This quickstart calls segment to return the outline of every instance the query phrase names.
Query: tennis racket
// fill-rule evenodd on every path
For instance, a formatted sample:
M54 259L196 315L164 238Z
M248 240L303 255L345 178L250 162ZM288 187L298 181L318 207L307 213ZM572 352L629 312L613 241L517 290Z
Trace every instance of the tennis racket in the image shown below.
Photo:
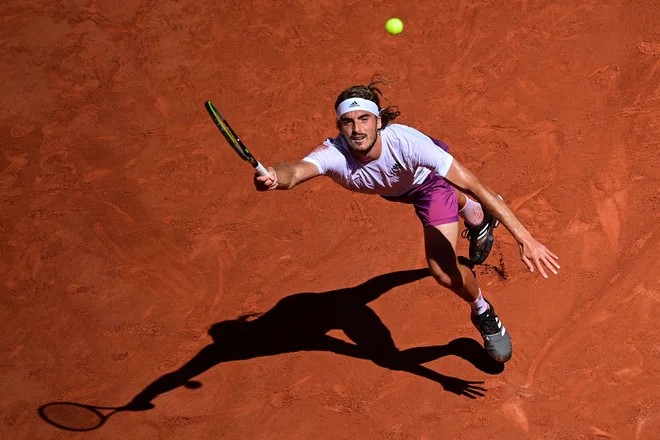
M207 101L205 105L211 117L227 141L237 154L244 160L248 161L261 176L268 176L269 174L265 167L258 161L254 157L245 146L238 136L232 129L227 122L210 101Z

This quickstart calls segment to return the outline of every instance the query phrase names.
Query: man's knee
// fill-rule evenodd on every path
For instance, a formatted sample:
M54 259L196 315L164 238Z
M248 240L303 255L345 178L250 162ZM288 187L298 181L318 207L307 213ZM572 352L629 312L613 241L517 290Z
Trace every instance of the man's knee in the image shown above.
M429 269L432 276L441 286L454 290L463 288L466 282L473 278L476 278L476 274L473 269L474 265L465 257L459 256L455 264L447 268L443 268L435 261L429 261Z
M464 281L460 270L456 266L456 270L448 271L444 271L438 267L433 267L436 265L430 265L430 272L433 277L440 285L449 289L460 289L464 286Z

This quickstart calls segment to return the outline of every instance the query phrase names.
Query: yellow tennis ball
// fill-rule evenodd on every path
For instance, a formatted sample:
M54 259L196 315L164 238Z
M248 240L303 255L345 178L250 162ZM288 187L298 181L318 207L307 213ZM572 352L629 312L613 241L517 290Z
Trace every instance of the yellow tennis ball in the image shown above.
M386 21L386 29L390 34L394 35L398 34L402 32L404 26L402 20L398 18L392 18Z

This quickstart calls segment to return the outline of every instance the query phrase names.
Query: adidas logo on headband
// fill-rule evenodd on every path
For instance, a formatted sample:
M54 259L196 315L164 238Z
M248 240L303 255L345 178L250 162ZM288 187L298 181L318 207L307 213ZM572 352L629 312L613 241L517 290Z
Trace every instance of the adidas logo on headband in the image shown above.
M358 110L363 110L371 113L378 117L380 112L377 104L370 100L365 99L361 98L350 98L343 101L338 105L336 109L337 113L337 120L344 114L351 111Z

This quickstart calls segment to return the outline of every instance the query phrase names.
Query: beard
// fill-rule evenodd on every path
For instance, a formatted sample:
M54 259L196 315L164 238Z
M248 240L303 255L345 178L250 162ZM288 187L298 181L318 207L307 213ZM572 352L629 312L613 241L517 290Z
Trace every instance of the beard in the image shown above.
M352 152L362 155L367 155L373 148L378 139L378 133L376 130L371 141L367 143L364 142L369 140L369 136L365 134L353 135L350 138L346 139L349 147ZM358 146L353 139L352 140L353 136L365 136L360 140L362 141Z

